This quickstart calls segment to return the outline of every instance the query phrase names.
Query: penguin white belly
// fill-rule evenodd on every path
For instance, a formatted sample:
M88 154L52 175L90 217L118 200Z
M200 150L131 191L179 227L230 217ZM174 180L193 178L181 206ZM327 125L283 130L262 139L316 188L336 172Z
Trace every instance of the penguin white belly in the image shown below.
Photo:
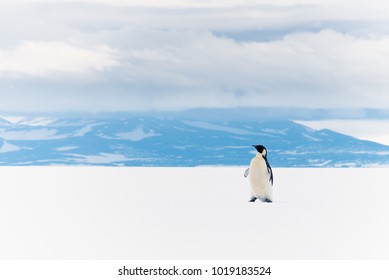
M250 165L249 180L251 187L251 192L253 197L261 199L263 201L267 199L273 201L272 189L272 185L270 181L270 175L268 171L266 163L264 159L259 157L254 157L251 161Z

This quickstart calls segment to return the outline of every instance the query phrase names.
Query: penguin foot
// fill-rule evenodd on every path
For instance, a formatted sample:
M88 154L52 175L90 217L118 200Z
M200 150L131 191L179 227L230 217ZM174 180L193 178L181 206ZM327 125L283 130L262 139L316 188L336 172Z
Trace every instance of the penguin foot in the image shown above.
M267 198L261 198L261 201L264 202L268 203L272 203L272 200L271 200Z
M250 202L255 202L257 198L256 197L252 197L249 201Z

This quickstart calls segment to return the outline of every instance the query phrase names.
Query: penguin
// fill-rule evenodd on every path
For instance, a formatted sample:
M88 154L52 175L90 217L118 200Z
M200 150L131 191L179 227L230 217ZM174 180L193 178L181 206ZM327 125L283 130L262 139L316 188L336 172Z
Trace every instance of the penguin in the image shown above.
M273 184L273 173L270 165L267 159L267 150L264 146L260 145L253 145L257 152L256 156L251 160L250 167L245 170L244 177L248 177L251 187L251 198L248 202L255 202L258 198L263 202L272 203L273 199L273 192L272 188Z

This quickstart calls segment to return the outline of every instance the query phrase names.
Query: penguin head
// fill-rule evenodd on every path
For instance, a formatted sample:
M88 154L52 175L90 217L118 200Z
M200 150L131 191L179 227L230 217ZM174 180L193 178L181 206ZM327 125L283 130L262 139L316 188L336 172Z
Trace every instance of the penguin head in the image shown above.
M264 156L266 156L267 152L267 149L262 145L253 145L258 152L260 154Z

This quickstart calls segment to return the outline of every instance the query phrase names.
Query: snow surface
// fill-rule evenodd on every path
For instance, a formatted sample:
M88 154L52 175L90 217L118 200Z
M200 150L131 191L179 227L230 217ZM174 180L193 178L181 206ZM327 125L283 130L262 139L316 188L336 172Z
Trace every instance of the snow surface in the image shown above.
M134 142L140 141L147 138L151 137L160 136L160 134L156 134L153 130L148 131L150 132L145 132L142 126L137 127L137 128L130 132L126 132L118 133L116 135L119 139L135 141Z
M62 146L64 147L59 147L54 150L61 151L66 151L73 150L79 148L78 146Z
M121 119L114 119L102 116L95 119L77 117L73 118L65 117L52 123L53 119L28 119L37 123L46 123L42 126L31 126L0 119L0 139L20 149L3 149L0 165L6 166L37 165L64 165L155 166L184 167L205 166L232 166L247 164L255 151L252 144L264 144L269 149L269 160L273 167L356 167L389 166L389 146L360 140L328 130L318 131L287 120L255 121L208 122L150 117L128 117ZM78 147L70 153L62 147ZM113 156L106 160L107 156L100 157L102 153Z
M20 147L17 146L9 143L5 141L4 140L0 148L0 153L6 153L20 150Z
M386 119L332 119L328 120L316 120L310 121L296 120L295 122L312 128L317 130L326 129L330 129L337 132L346 134L354 137L388 145L389 145L389 121Z
M73 157L74 157L73 161L85 164L102 164L106 163L123 162L131 160L131 159L124 156L124 155L108 153L101 153L97 155L90 155L90 156L75 154L68 154Z
M285 169L275 168L274 204L250 203L248 182L243 176L245 167L156 168L101 167L0 167L2 182L0 190L0 259L7 259L389 259L389 169Z
M220 125L216 125L211 123L198 121L183 121L183 123L187 124L187 125L199 128L210 130L226 132L234 134L245 135L261 135L261 134L246 130L227 126Z
M41 128L40 129L28 130L22 130L8 131L4 129L0 129L0 137L1 137L8 140L24 140L22 141L31 140L38 140L59 139L64 139L68 136L64 135L57 135L57 130L55 129Z
M104 124L105 123L91 123L93 124L89 124L84 127L76 132L74 135L74 137L80 137L84 136L88 133L92 131L94 127Z

